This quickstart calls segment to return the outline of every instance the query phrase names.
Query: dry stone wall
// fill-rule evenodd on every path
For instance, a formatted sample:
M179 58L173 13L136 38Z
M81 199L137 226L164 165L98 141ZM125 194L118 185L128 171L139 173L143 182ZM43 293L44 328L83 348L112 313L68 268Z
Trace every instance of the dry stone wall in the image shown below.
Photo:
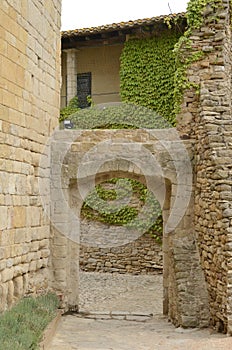
M40 175L40 156L43 152L44 146L49 136L58 122L59 110L60 68L60 21L61 1L57 0L40 1L36 0L25 1L1 0L0 13L0 311L4 310L25 294L47 289L49 281L48 276L48 270L50 251L50 223L42 208L38 182ZM44 199L48 201L48 192Z
M232 270L231 266L232 246L232 230L231 226L232 220L232 179L231 164L232 148L231 77L231 2L225 0L217 3L215 9L210 2L203 14L203 22L200 30L194 30L191 37L193 52L201 51L204 55L200 60L192 64L188 71L188 77L190 81L199 84L199 95L192 90L185 91L178 127L181 132L195 139L195 171L196 175L195 206L195 226L196 236L200 250L201 261L208 287L211 324L219 330L232 334L232 304L231 300L232 290Z
M162 245L156 242L156 240L149 234L145 234L133 241L133 242L117 247L106 248L102 247L94 247L82 245L80 247L80 269L87 272L94 271L98 272L119 273L123 274L127 273L134 274L154 274L162 272L163 263L162 262ZM107 235L108 230L114 231L115 229L117 235L117 228L113 226L108 226L104 224L100 224L90 221L81 226L81 231L86 228L91 235L90 229L101 230L100 234ZM105 234L101 232L105 229Z

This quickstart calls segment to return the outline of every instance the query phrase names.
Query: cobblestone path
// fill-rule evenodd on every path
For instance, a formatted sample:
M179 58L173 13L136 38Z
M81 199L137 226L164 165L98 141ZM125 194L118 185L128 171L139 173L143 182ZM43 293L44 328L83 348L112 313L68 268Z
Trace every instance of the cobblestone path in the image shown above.
M232 349L232 339L220 334L217 334L210 329L200 330L197 329L185 330L181 328L176 328L168 322L166 318L161 315L162 309L162 275L148 276L117 275L94 273L81 273L80 282L81 287L80 306L81 311L85 313L85 317L76 314L63 316L61 322L53 339L50 350L187 350L227 350ZM149 316L152 312L154 316Z

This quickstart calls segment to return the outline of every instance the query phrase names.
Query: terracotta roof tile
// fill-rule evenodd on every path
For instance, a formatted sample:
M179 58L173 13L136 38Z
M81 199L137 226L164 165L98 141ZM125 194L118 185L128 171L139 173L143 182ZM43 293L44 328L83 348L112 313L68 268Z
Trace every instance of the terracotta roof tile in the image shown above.
M133 27L144 25L148 25L159 22L164 22L167 17L173 20L176 18L185 18L187 13L183 12L181 13L167 15L163 15L155 17L140 19L132 21L116 23L105 25L94 27L86 28L71 30L63 31L61 32L62 38L64 38L76 36L82 36L94 34L98 34L115 30L121 30Z

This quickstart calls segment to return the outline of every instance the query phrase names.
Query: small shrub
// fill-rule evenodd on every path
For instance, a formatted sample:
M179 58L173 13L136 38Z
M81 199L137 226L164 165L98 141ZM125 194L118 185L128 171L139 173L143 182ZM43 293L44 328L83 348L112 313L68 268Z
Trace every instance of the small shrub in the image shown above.
M172 127L171 123L170 123L154 111L150 109L143 106L139 106L131 103L121 103L114 105L107 105L102 108L97 106L93 106L89 108L81 109L77 109L77 111L72 114L68 114L71 121L75 129L136 129L140 128L153 129L164 129ZM62 109L61 114L62 116L64 113ZM61 121L66 118L61 117Z
M78 97L76 96L72 98L69 103L68 106L64 107L60 112L60 116L59 121L61 122L65 120L68 116L73 114L80 110L79 106Z

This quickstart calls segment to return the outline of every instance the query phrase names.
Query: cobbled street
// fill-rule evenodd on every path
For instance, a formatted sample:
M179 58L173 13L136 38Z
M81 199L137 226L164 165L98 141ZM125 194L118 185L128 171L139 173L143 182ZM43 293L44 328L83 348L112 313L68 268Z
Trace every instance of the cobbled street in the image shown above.
M53 339L50 350L94 350L204 350L227 350L232 349L232 339L209 329L204 330L175 328L162 314L162 275L128 275L97 273L82 273L80 275L80 310L81 314L76 314L63 316L61 322Z

